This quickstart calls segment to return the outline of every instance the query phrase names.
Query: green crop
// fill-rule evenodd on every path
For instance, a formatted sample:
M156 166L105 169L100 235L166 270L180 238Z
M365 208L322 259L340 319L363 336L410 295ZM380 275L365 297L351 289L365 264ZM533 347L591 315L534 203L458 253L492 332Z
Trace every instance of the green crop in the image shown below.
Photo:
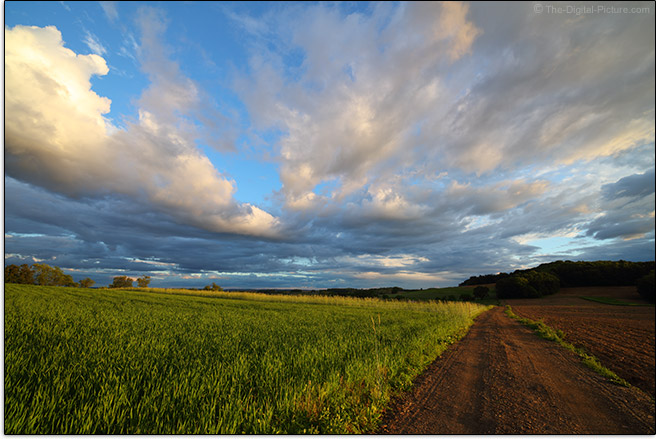
M274 296L240 293L193 295L180 291L99 290L5 284L5 434L84 434L327 433L368 432L374 429L384 407L394 393L409 387L413 378L442 351L464 334L476 315L488 308L470 303L405 303L366 299Z

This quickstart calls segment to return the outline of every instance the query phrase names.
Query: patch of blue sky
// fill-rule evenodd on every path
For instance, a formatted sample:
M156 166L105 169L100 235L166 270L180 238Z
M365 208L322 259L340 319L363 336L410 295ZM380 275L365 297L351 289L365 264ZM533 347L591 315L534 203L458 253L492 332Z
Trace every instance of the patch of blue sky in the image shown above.
M293 256L295 257L283 258L279 259L279 263L280 262L287 265L298 265L307 267L311 267L317 263L316 259L310 259L312 258ZM301 273L298 270L297 273Z
M188 2L165 2L166 19L170 22L167 28L166 41L175 48L179 43L180 49L175 51L173 58L180 60L183 71L198 80L208 79L216 80L217 76L227 78L231 72L229 70L235 68L240 70L246 68L248 61L248 51L244 39L240 37L240 31L237 25L226 16L226 9L217 4L211 4L208 9L208 4Z
M220 152L210 147L203 147L203 151L213 164L216 169L226 177L235 182L235 189L234 198L241 203L250 203L269 211L273 208L274 201L272 197L275 191L279 190L282 186L279 176L278 164L274 162L252 158L241 152Z
M536 255L562 255L571 258L582 252L587 247L599 245L599 242L591 238L583 236L570 237L558 236L553 236L555 237L539 238L525 242L524 244L537 247Z
M318 195L327 197L331 197L333 193L339 189L341 185L341 180L338 178L334 178L332 179L324 180L315 186L313 192Z

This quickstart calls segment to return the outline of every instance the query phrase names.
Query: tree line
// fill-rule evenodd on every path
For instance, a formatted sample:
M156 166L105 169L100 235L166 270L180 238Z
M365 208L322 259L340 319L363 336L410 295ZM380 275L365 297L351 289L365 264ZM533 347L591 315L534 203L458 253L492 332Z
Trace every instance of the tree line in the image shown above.
M87 277L76 282L74 281L72 276L64 273L60 267L39 263L32 264L34 265L23 264L19 266L14 264L5 266L5 283L29 284L47 286L81 287L85 288L89 288L95 285L95 281ZM109 284L109 288L121 288L132 287L134 281L127 276L115 276L111 284ZM138 287L148 287L151 280L150 276L144 275L136 280Z
M460 284L460 286L488 284L495 283L498 298L539 297L557 292L560 287L620 286L638 286L639 293L648 300L653 301L653 276L655 265L655 261L640 262L621 261L558 261L542 264L535 268L523 270L517 270L511 273L502 273L473 276ZM651 294L641 292L650 290L651 284Z
M524 270L517 270L511 273L488 274L479 276L473 276L461 283L460 286L477 285L495 283L504 278L525 274L529 272L544 272L554 275L559 279L561 287L603 286L631 286L636 285L637 280L655 269L655 261L641 262L621 261L594 261L590 262L584 261L558 261L542 264L535 268Z

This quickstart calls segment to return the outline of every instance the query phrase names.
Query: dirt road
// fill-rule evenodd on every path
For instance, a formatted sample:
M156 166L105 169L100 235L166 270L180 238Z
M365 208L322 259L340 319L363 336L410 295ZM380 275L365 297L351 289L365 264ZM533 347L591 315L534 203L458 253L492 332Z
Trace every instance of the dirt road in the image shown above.
M467 336L445 353L418 378L414 390L393 401L384 416L378 433L405 434L654 434L654 403L648 395L636 388L627 388L612 384L581 364L579 358L554 343L537 337L533 332L506 316L500 306L478 317Z

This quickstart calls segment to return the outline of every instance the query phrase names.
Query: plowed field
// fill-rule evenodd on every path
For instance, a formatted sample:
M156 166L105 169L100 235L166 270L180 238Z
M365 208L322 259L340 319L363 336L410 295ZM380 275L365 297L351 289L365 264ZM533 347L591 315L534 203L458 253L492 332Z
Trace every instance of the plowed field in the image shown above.
M621 306L604 304L582 299L580 297L608 297L632 303L645 304L635 292L635 287L599 287L595 288L578 288L562 289L558 294L538 300L506 300L512 307L515 314L535 320L543 320L547 325L565 332L567 341L584 349L599 359L603 365L613 371L633 385L655 397L655 308L647 306Z
M515 313L536 320L543 319L547 324L565 331L571 343L585 348L600 359L604 365L635 386L630 388L615 385L583 365L579 357L554 343L540 338L531 331L503 314L500 306L479 316L468 335L441 356L417 380L414 389L393 401L383 417L378 433L407 434L654 434L654 307L608 305L584 300L580 296L612 297L636 303L644 303L634 296L634 288L565 289L553 296L536 300L507 300Z
M430 366L417 382L414 390L393 401L383 419L378 433L409 434L654 434L654 404L652 399L639 389L622 387L611 383L583 365L577 356L554 343L537 337L532 331L504 315L502 307L498 307L478 317L469 334Z

